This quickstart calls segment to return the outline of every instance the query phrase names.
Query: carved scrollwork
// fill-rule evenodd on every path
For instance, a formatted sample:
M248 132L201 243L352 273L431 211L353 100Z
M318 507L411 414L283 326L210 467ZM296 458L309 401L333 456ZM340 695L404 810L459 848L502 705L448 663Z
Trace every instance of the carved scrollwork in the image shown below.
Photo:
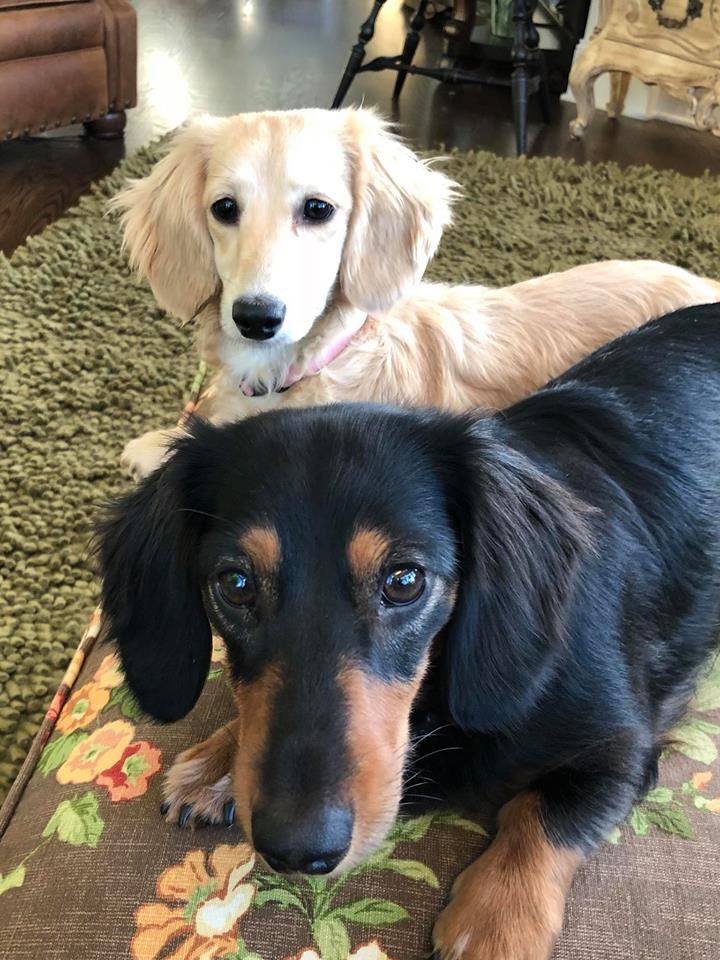
M693 20L697 19L702 15L704 4L704 0L687 0L685 17L681 19L665 16L663 12L665 0L648 0L648 4L656 15L657 21L660 26L669 29L675 29L679 30L683 29Z
M712 85L707 88L694 87L689 90L691 101L691 110L695 123L699 128L711 131L713 135L720 136L720 77L717 77Z

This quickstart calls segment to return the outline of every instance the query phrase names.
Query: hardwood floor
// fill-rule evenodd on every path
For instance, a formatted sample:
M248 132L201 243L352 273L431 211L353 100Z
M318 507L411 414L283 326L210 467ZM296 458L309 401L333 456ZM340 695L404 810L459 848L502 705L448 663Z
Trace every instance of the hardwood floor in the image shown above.
M189 113L201 111L222 114L250 110L329 105L362 20L370 7L367 0L135 0L139 24L139 106L129 113L125 142L103 142L86 139L74 128L52 135L0 144L0 249L7 253L63 213L93 181L107 174L127 154L178 125ZM543 126L533 104L529 139L531 155L552 155L575 158L578 162L612 160L622 165L645 164L697 176L705 170L720 172L720 143L707 134L656 121L643 122L624 119L608 122L600 112L583 142L570 141L566 130L574 108L559 103L551 124ZM449 87L410 77L395 115L405 134L419 146L434 148L484 148L509 157L515 153L510 91L472 87ZM399 0L390 0L379 18L373 52L394 53L400 51L407 21ZM373 104L393 116L391 97L394 74L365 74L352 86L347 102ZM417 60L435 61L443 44L438 31L428 27Z

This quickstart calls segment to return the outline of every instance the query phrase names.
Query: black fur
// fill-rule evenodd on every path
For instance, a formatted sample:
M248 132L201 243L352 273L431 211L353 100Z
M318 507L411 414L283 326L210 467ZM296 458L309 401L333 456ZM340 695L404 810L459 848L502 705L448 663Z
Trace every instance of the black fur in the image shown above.
M461 747L429 759L434 777L449 796L459 789L473 806L486 796L499 803L525 786L540 789L547 832L557 842L586 848L599 840L653 781L664 736L681 715L700 667L715 646L720 604L720 305L681 310L614 341L528 399L495 416L447 414L350 405L267 414L221 429L197 422L192 438L180 442L170 463L114 508L100 535L104 607L132 687L146 711L165 720L182 716L196 700L208 668L210 617L227 642L235 678L250 681L270 660L283 666L284 681L269 748L283 763L267 762L273 791L333 788L347 761L343 751L344 707L335 682L342 664L353 663L387 682L406 682L432 644L433 662L415 706L418 729L451 725L424 742L426 755L448 746ZM382 529L394 545L393 562L420 564L428 573L428 589L418 605L389 611L378 605L380 585L366 597L348 577L346 546L358 524ZM258 522L273 524L281 536L283 561L278 580L250 613L224 610L212 590L218 568L247 562L236 554L239 532ZM302 763L289 744L313 749L313 764Z

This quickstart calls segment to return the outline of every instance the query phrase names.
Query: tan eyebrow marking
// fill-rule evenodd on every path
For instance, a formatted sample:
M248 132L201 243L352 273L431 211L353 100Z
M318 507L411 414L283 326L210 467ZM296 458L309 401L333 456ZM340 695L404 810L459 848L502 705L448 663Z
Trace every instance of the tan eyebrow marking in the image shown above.
M258 573L270 574L277 570L281 561L281 549L280 540L277 532L273 527L265 526L259 526L248 529L240 537L239 544L242 550L247 553Z
M365 527L361 527L355 531L347 547L347 554L350 567L352 572L357 579L363 579L377 572L390 550L390 543L387 537L379 530Z

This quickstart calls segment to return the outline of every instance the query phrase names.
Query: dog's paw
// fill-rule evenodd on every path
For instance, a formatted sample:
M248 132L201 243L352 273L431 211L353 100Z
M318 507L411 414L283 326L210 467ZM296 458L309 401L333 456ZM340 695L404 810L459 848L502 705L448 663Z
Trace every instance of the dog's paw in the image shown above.
M433 930L434 960L550 960L563 913L548 909L545 903L536 901L531 891L518 884L505 882L508 878L481 867L482 858L460 875L454 886L450 903L438 917Z
M121 465L136 481L140 481L155 471L164 462L168 455L168 445L174 435L172 431L152 431L127 443L120 458Z
M230 773L225 773L217 779L213 778L213 763L195 747L179 756L166 775L163 786L161 812L166 821L176 823L180 826L216 825L233 826L235 822L235 804L232 794Z
M233 721L218 730L209 738L185 751L178 756L165 776L161 812L168 822L177 822L181 827L203 824L223 824L231 827L235 821L235 803L232 795L231 772L237 741L237 721Z

